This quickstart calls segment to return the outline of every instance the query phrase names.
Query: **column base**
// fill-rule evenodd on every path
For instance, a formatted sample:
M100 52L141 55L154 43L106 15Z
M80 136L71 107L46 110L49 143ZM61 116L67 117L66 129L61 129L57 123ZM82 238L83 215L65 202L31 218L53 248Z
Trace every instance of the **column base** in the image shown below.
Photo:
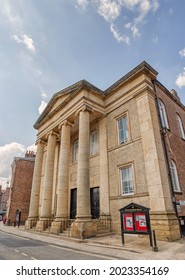
M158 240L162 240L171 242L172 241L178 240L181 238L180 233L180 231L178 219L175 213L176 212L151 212L150 215L151 230L155 230L156 236Z
M69 222L68 218L57 218L52 222L51 226L51 230L49 231L53 234L56 234L57 235L62 232L68 227L69 223Z
M25 223L25 229L28 230L29 230L36 226L38 219L38 217L28 217L28 218Z
M73 238L82 239L84 239L94 237L96 236L96 231L95 226L92 220L86 221L80 220L76 220L78 221L73 222L71 226L70 236Z
M45 230L49 227L51 226L52 220L51 218L39 218L41 219L37 221L36 227L36 231L41 232Z

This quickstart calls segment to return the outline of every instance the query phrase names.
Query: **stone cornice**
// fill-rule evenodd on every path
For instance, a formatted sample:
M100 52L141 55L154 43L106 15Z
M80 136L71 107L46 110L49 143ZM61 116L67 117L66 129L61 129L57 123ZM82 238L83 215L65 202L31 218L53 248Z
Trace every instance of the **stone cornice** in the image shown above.
M144 61L141 63L116 82L108 88L105 90L103 94L106 96L118 89L121 86L125 83L130 81L136 77L137 76L143 74L145 74L151 78L151 80L155 80L155 79L158 74L159 73L146 62Z

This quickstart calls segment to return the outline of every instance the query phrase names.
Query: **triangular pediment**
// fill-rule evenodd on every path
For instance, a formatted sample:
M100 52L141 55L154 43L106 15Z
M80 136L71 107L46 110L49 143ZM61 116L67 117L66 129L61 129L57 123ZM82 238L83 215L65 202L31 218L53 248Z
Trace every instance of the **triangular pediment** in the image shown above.
M89 90L97 94L102 95L103 95L103 92L99 89L85 80L82 80L78 82L54 94L50 101L38 119L34 126L36 128L38 128L39 125L44 122L45 118L47 118L48 115L52 115L52 113L56 112L63 106L67 103L69 102L69 100L79 93L81 91L85 89Z
M124 212L129 211L133 211L131 210L135 211L137 210L138 211L145 211L150 209L146 207L145 206L134 203L131 203L126 206L120 209L119 210L119 211Z

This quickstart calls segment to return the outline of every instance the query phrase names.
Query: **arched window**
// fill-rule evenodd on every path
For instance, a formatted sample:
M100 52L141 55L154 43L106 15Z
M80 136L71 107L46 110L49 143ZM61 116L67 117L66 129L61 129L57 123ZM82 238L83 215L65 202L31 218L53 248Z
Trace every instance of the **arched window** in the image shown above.
M180 190L180 188L178 176L175 162L172 160L170 162L170 168L172 181L173 189L174 191L179 192Z
M180 133L181 138L184 139L185 139L185 135L183 126L182 121L179 115L177 113L177 120Z
M168 122L167 118L166 111L164 103L160 100L158 100L159 111L162 125L163 128L169 128Z

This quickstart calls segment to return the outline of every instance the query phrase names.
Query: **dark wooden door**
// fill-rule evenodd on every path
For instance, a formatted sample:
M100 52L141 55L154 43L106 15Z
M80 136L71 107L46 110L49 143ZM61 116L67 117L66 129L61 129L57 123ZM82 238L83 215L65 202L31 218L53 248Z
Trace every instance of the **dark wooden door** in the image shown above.
M90 191L91 208L91 214L93 219L98 219L100 214L99 199L99 187L94 187L96 188L91 188Z
M76 189L71 189L71 197L70 212L70 219L75 219L77 206L77 189L75 188Z

